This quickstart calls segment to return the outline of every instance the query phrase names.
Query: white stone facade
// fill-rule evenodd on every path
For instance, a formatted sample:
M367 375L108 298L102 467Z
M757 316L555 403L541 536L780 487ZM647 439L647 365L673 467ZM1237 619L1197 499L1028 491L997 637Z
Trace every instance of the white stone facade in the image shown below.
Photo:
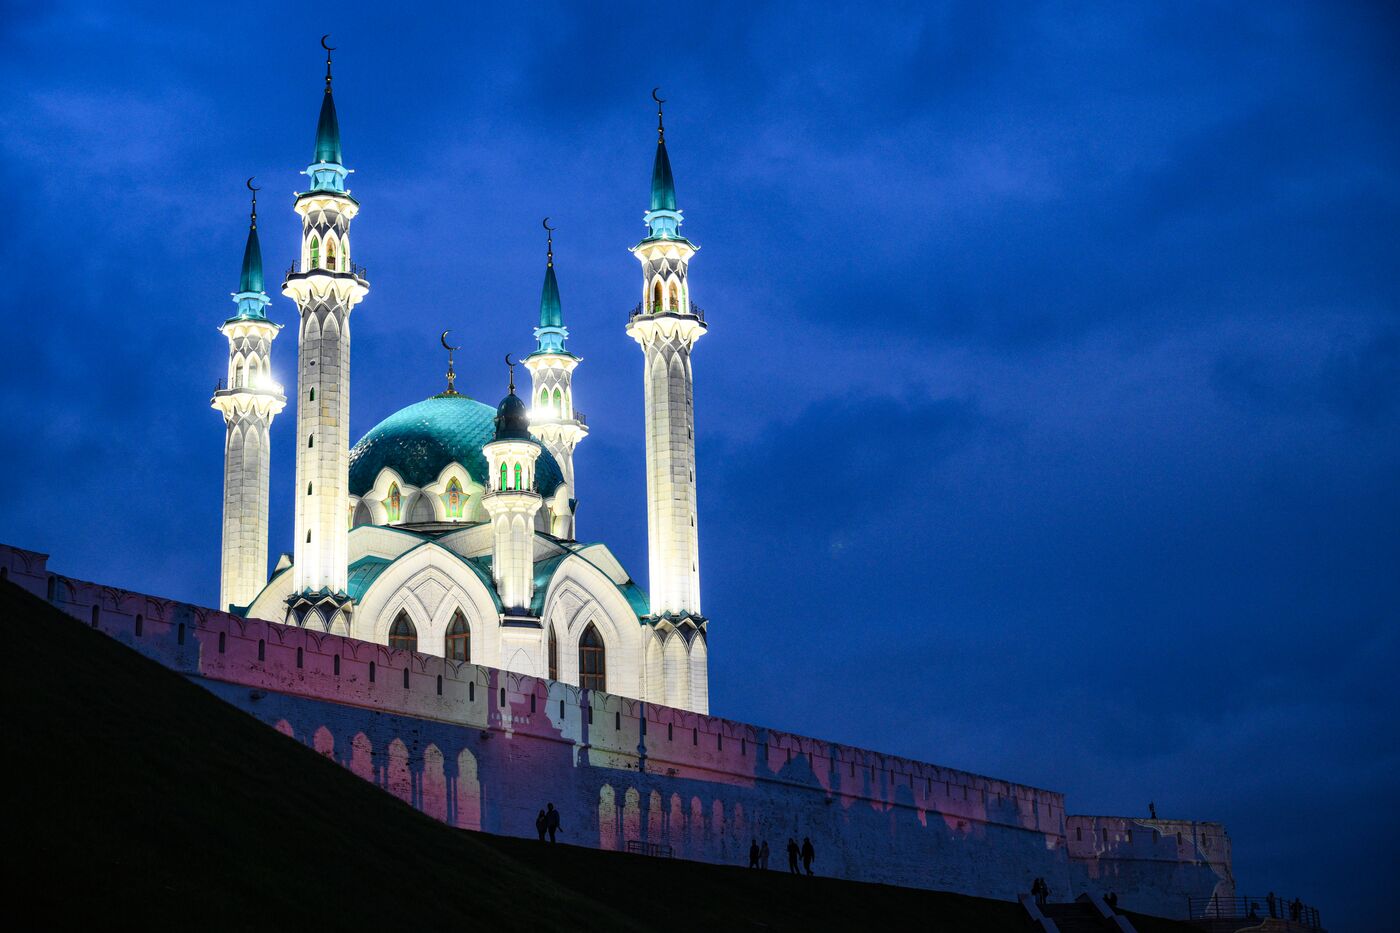
M232 318L219 328L229 341L227 388L217 389L211 404L223 415L226 427L223 488L220 607L248 606L262 589L266 581L268 545L270 428L273 419L286 405L282 389L271 377L271 346L279 327L264 320Z
M349 226L359 209L354 199L332 191L302 194L294 208L303 220L301 271L289 273L282 292L296 302L300 313L297 400L297 453L294 558L296 592L313 592L325 589L334 594L345 593L348 552L346 538L351 515L348 488L350 343L350 313L368 291L368 284L355 272L350 260Z

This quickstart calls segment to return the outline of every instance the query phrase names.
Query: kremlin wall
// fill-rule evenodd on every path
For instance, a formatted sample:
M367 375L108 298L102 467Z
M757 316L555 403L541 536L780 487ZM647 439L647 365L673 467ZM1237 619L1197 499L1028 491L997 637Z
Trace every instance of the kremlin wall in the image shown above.
M1086 892L1117 892L1121 908L1161 916L1186 917L1188 896L1233 895L1230 841L1221 823L1067 815L1061 793L756 726L316 631L256 620L51 574L44 555L0 544L0 576L193 681L257 719L318 751L432 817L460 828L531 837L537 812L550 801L562 812L561 842L607 849L633 849L709 862L745 865L750 839L768 840L774 869L781 870L787 838L811 836L818 874L1014 900L1039 876L1047 879L1055 901Z

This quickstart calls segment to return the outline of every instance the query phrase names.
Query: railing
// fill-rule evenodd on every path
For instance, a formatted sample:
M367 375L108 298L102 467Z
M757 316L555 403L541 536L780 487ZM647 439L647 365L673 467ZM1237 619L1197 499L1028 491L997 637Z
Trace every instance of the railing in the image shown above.
M304 270L308 272L315 271L328 272L334 274L351 274L361 280L367 281L367 272L365 267L351 262L348 269L330 269L318 268L310 270ZM297 263L293 262L289 267L284 278L289 278L295 275L300 274L297 269Z
M645 314L643 303L638 303L628 314L628 323ZM692 304L690 314L699 319L700 323L705 323L705 313L703 309L696 305ZM654 313L666 313L679 314L682 312L676 311L669 311L663 310Z
M1227 919L1237 919L1258 920L1273 919L1287 920L1311 930L1322 930L1319 910L1296 899L1290 899L1270 893L1264 896L1202 897L1188 897L1189 915L1192 920Z
M573 413L573 419L582 425L587 426L587 419L585 414L576 410Z
M673 858L673 847L667 844L652 843L634 839L627 841L626 849L629 853L668 858Z

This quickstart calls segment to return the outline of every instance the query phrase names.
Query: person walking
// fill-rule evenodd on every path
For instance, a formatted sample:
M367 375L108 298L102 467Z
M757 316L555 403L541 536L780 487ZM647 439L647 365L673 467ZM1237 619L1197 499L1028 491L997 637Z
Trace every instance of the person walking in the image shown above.
M550 843L556 842L556 834L560 828L560 820L559 813L551 802L547 804L547 811L545 815L546 828Z
M752 839L749 853L749 869L758 868L760 861L760 849L756 839Z
M539 810L535 824L540 842L544 842L546 837L547 825L546 811Z
M815 856L814 848L809 837L804 837L804 840L801 851L802 862L806 875L812 876L813 872L811 866Z
M1034 880L1031 887L1031 892L1038 908L1045 906L1046 892L1047 888L1046 883L1043 878L1038 876Z
M766 838L761 845L759 859L759 867L763 870L767 871L770 854L770 848Z
M787 846L787 852L788 856L790 873L795 874L800 874L798 864L799 852L799 848L794 839L790 837Z

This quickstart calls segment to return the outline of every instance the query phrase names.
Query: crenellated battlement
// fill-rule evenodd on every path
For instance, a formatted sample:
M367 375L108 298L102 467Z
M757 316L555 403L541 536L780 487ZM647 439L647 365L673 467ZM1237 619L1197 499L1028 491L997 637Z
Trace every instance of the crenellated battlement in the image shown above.
M810 835L826 855L826 873L1012 899L1036 876L1051 878L1056 891L1118 891L1124 906L1170 913L1191 894L1231 893L1229 840L1221 823L1065 815L1064 794L952 768L490 668L288 625L259 620L53 574L43 554L0 545L0 575L103 633L174 670L441 820L464 827L528 836L543 800L567 801L569 816L601 848L622 848L633 839L661 840L679 855L709 861L740 861L752 833L769 839L776 855L789 834Z

